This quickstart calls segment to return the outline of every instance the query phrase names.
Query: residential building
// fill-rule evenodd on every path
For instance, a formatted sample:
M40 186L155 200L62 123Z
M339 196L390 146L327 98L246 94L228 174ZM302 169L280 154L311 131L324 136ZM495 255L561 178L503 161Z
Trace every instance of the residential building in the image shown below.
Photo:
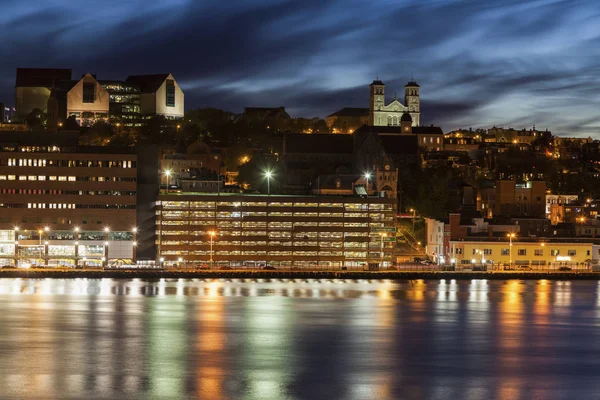
M184 117L184 94L179 85L170 72L165 74L143 75L129 76L126 81L127 84L138 85L140 92L140 109L143 117L150 117L160 115L170 119L179 119Z
M519 183L514 179L497 179L494 185L488 184L483 184L478 188L477 195L477 209L483 213L488 219L496 216L517 217L530 217L545 218L546 202L545 204L546 188L545 182L541 180L533 180Z
M15 91L16 96L15 101L16 115L19 120L24 120L33 110L38 109L47 113L47 105L52 89L58 87L62 81L71 80L71 69L26 68L17 68L16 74Z
M444 254L448 254L444 250L444 222L429 218L425 218L426 230L426 254L434 263L444 263L446 260Z
M212 258L214 266L232 266L236 267L268 265L285 268L341 267L362 269L371 264L387 266L391 265L393 253L395 212L394 208L395 200L376 197L346 196L299 196L180 193L176 194L163 192L159 197L157 208L159 257L168 265L182 265L209 266Z
M576 203L579 198L577 194L549 194L547 193L545 197L546 202L546 206L545 210L547 218L550 218L552 204L564 205L569 204ZM552 222L555 224L563 221Z

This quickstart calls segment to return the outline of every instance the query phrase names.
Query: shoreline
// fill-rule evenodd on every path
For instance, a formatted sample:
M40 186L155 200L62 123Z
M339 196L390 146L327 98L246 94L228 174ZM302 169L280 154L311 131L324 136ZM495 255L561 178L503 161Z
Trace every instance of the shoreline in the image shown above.
M45 279L144 279L349 279L373 279L404 280L427 279L433 280L448 279L466 280L475 279L500 280L514 279L547 280L600 280L600 273L594 272L523 272L507 271L481 272L401 271L301 271L245 270L213 271L182 270L43 270L5 269L0 271L0 278Z

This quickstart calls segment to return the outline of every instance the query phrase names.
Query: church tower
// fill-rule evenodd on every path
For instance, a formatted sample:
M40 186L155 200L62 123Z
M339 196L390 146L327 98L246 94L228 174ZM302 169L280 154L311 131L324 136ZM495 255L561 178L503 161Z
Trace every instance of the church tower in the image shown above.
M412 78L405 86L405 106L408 107L409 112L412 118L412 122L413 126L420 126L420 87Z
M381 125L380 123L376 123L376 112L381 111L384 106L385 101L384 88L385 87L384 83L377 78L370 85L370 101L369 124L370 126Z

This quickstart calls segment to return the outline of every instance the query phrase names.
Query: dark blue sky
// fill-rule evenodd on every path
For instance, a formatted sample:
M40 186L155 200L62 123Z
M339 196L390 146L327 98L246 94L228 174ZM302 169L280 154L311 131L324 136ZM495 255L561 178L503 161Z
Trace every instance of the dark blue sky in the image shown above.
M89 71L104 79L122 79L131 74L172 72L186 93L186 108L212 106L238 112L245 106L286 106L292 116L324 116L344 106L368 106L368 84L378 75L386 84L388 97L401 96L404 84L412 74L422 88L422 123L440 125L445 131L460 127L484 127L499 126L547 128L561 135L600 136L600 1L550 0L527 1L513 0L301 0L297 1L267 0L218 1L204 0L18 0L0 6L0 101L13 103L15 67L72 67L76 76Z

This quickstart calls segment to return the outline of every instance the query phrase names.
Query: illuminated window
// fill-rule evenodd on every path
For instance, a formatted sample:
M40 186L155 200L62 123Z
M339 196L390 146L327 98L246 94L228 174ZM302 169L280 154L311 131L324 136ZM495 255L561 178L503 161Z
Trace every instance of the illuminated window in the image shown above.
M568 256L576 256L576 250L568 250Z
M38 180L40 181L44 181L46 180L46 176L38 176Z

